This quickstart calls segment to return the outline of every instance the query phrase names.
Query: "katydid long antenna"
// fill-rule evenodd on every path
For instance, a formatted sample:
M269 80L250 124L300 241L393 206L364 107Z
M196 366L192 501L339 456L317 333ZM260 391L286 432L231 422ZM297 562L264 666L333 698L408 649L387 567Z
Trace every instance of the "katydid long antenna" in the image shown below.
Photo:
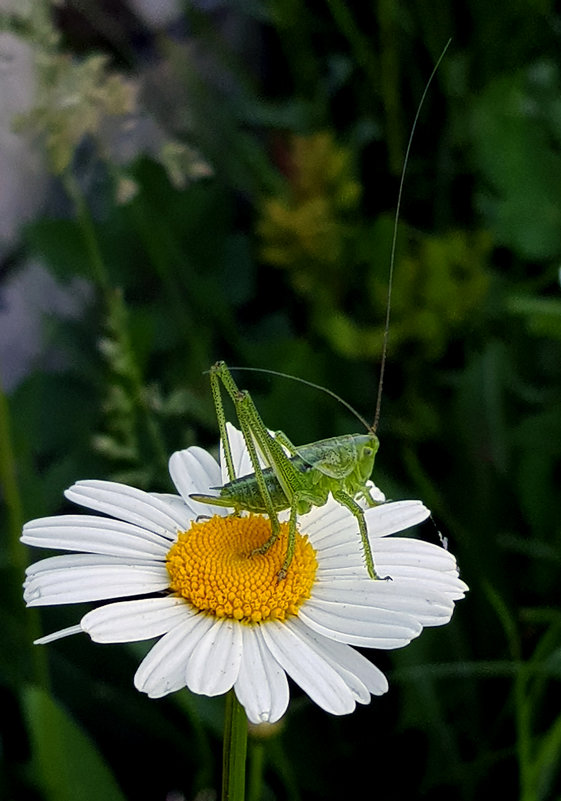
M303 378L267 368L243 367L229 367L230 370L262 373L296 381L317 390L321 391L341 403L369 432L375 435L380 417L383 385L387 357L391 308L391 298L392 292L399 219L406 173L415 132L422 108L432 82L451 43L449 38L435 65L427 82L417 108L411 129L405 154L398 192L391 247L385 322L379 380L374 421L372 425L367 422L365 418L346 401L330 389Z
M369 430L376 432L380 418L383 387L388 348L390 318L391 314L391 301L395 263L399 219L406 173L415 132L422 108L432 82L451 43L451 37L444 47L436 63L426 84L417 108L411 129L405 154L403 167L400 179L393 230L388 281L388 288L380 370L374 420L372 426L368 426Z

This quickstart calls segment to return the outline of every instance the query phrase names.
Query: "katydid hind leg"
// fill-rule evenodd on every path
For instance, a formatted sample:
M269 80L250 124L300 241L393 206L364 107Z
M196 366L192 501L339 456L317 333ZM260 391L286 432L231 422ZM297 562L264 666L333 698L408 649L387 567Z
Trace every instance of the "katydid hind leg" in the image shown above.
M283 449L283 445L269 431L265 425L249 393L245 390L239 389L230 371L224 362L218 362L214 369L233 402L248 449L255 452L255 447L268 466L273 468L288 498L291 496L292 484L298 477L296 468L292 465ZM252 462L256 475L262 469L257 459L258 470L256 464ZM287 439L289 451L295 447ZM251 450L249 444L250 440L253 445ZM280 431L282 439L286 437Z
M272 532L270 539L272 543L279 536L280 526L265 480L255 445L254 434L255 421L251 411L253 405L248 393L239 389L224 361L219 361L211 368L210 375L212 391L230 482L236 479L231 448L227 432L225 414L222 401L221 384L233 402L246 447L248 451L265 510L270 520ZM266 431L264 424L259 417L259 422L262 428Z
M265 509L271 524L271 536L267 544L267 549L278 538L280 531L280 525L265 479L253 437L253 430L248 421L247 411L248 403L252 403L250 397L247 392L241 391L238 396L234 401L244 440L249 453L257 483Z
M220 386L220 382L222 374L222 362L217 362L210 370L210 378L211 390L218 424L220 437L222 443L229 481L233 481L236 477L234 467L231 447L227 431L226 422L226 417L222 400L222 395Z
M252 553L265 553L277 539L280 533L280 523L264 476L259 457L261 455L274 471L286 495L291 511L286 555L278 579L284 578L294 555L297 525L297 516L302 503L308 508L314 505L326 503L327 497L320 499L314 495L309 497L307 492L302 492L301 483L301 475L283 449L285 446L289 451L296 451L295 447L282 432L278 432L278 439L269 433L249 393L239 389L225 362L218 362L211 371L211 382L217 415L229 471L233 474L233 459L227 433L221 393L220 383L232 400L250 458L265 511L269 518L271 526L271 534L268 540Z
M288 537L287 547L285 557L281 568L277 576L279 582L285 579L294 555L296 539L297 525L297 505L294 503L291 507L289 522ZM249 556L266 553L276 539L272 533L270 539L260 547L254 550Z
M298 452L298 448L294 445L284 432L280 431L276 431L274 434L274 439L287 449L291 457L295 456Z

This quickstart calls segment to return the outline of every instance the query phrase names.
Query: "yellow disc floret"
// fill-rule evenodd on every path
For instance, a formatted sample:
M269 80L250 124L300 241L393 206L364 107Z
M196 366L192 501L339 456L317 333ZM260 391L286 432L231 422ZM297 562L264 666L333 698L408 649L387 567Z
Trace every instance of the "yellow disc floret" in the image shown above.
M298 608L310 595L317 567L316 554L306 536L296 532L294 554L284 578L278 580L287 552L289 523L282 523L279 538L263 553L257 552L270 539L271 527L268 518L259 515L239 516L215 516L209 519L193 523L188 531L180 532L177 540L169 551L166 562L170 578L170 588L198 609L219 617L229 617L245 623L258 623L268 620L283 620L298 613Z

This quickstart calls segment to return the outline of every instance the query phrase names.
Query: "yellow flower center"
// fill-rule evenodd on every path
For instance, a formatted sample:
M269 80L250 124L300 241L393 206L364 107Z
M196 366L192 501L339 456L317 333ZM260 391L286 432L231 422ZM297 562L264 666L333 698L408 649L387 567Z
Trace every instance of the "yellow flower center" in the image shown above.
M192 523L189 531L181 532L168 553L166 563L170 578L170 588L198 609L219 617L227 617L248 623L257 623L268 620L283 620L298 613L298 608L310 595L317 567L315 551L305 535L296 532L294 554L284 579L278 578L286 556L288 544L288 523L282 523L280 535L265 553L256 553L272 535L269 519L260 515L238 516L215 516L210 519Z

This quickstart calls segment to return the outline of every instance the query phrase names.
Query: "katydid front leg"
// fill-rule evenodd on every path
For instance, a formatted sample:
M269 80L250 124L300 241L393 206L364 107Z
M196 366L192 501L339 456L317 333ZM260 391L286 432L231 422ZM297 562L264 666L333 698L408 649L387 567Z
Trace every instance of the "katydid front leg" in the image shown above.
M372 552L368 536L366 523L363 510L357 502L350 496L342 491L334 491L332 494L334 499L349 510L357 520L363 547L366 564L369 576L373 579L391 580L391 576L380 577L376 571Z

